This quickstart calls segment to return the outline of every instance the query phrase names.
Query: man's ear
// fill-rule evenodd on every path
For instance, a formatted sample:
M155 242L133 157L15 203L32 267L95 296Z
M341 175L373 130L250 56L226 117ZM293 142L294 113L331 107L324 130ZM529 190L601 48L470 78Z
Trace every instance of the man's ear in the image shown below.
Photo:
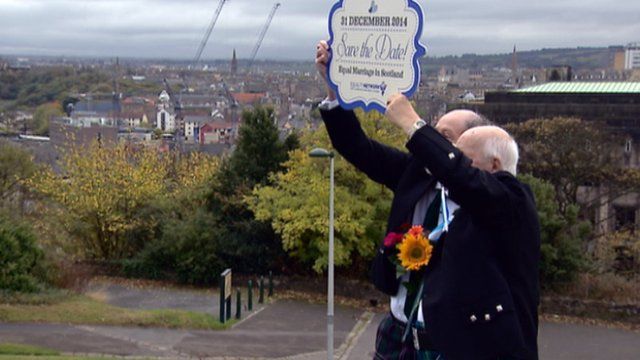
M492 160L492 168L491 172L494 173L503 170L502 163L501 165L501 160L498 158L494 157Z

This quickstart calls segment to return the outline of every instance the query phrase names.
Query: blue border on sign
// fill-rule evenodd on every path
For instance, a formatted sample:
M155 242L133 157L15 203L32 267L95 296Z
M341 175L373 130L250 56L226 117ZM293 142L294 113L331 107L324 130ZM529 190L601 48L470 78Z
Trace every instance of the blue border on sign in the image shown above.
M413 0L406 0L408 7L415 10L418 16L418 28L414 40L414 45L416 49L412 62L414 69L414 79L412 87L403 93L405 96L409 97L415 93L419 85L420 69L419 58L425 55L426 51L425 47L420 42L420 38L422 34L424 19L422 9L418 3ZM361 100L358 100L347 104L342 98L338 90L338 86L331 80L330 71L329 71L333 56L331 56L327 65L327 78L330 88L334 91L341 106L346 109L351 110L357 108L361 108L366 112L376 110L382 113L386 113L386 108L375 102L368 104ZM344 0L338 0L333 6L330 11L328 20L329 34L329 39L328 43L330 50L334 40L334 33L332 27L332 19L336 11L343 7Z

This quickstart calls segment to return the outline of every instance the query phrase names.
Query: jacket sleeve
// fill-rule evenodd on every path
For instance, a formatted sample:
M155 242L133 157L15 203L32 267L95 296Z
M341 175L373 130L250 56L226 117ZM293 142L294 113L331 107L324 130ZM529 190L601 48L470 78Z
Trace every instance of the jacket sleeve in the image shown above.
M396 272L396 265L390 261L389 257L392 255L382 247L381 245L373 260L370 270L370 277L371 281L377 289L390 296L396 296L400 285L400 281Z
M490 173L471 166L471 160L441 135L431 127L425 126L416 132L406 145L412 154L430 170L434 177L448 189L451 199L471 213L475 218L479 219L486 225L500 225L509 220L513 214L513 210L522 194L518 194L520 188L516 179L511 174L504 172Z
M393 191L396 189L401 175L410 161L410 155L399 150L372 140L365 135L354 112L349 110L345 110L339 107L329 110L320 110L321 114L333 146L344 158L374 181L383 184Z

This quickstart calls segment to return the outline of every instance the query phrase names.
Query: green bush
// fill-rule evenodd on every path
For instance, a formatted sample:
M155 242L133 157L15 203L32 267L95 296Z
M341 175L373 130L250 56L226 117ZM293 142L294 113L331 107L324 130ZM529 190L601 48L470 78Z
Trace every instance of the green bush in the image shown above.
M559 206L556 200L556 194L552 185L548 182L529 175L520 175L520 180L529 185L534 193L541 229L541 243L540 280L543 287L552 287L558 284L572 281L581 270L585 268L588 259L584 256L583 245L592 230L589 222L578 220L578 208L575 204L567 206L564 213L559 210Z
M200 191L162 206L163 217L171 220L161 222L158 239L146 241L144 249L132 259L124 262L124 275L151 278L175 278L180 282L192 284L216 284L220 273L229 266L237 273L263 273L278 268L277 264L283 264L285 255L280 238L274 232L269 223L257 221L243 198L249 195L256 184L269 182L269 173L281 170L281 163L287 159L287 151L300 145L296 136L289 136L284 143L279 140L278 129L273 123L273 109L258 108L243 113L243 124L240 128L237 147L231 156L222 161L217 172Z
M19 223L4 215L0 215L0 289L9 291L28 292L34 292L40 289L40 283L38 278L44 274L41 263L45 260L42 250L37 247L35 237L31 229L24 224Z
M219 257L220 249L224 241L224 230L218 227L211 213L200 209L184 219L173 219L164 224L161 238L151 242L133 259L125 260L123 264L123 271L126 276L156 279L175 279L182 283L193 284L215 284L219 275L228 264Z

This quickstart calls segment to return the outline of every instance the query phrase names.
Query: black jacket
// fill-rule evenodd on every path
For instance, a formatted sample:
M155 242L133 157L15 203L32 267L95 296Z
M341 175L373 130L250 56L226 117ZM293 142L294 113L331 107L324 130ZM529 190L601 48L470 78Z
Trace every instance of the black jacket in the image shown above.
M438 180L448 189L450 198L460 206L448 231L437 244L432 258L425 271L425 289L422 303L425 322L430 341L436 350L443 352L447 360L488 359L500 356L509 356L519 359L537 359L537 336L538 324L537 307L539 300L538 265L540 254L540 231L533 196L529 188L507 172L487 173L471 166L471 161L433 128L426 126L417 131L406 145L410 153L406 153L371 140L364 134L354 113L339 108L321 112L334 148L351 163L375 181L384 184L395 193L387 225L388 231L395 231L410 219L415 203ZM390 295L396 295L399 285L393 265L382 245L372 265L372 280L378 289Z

